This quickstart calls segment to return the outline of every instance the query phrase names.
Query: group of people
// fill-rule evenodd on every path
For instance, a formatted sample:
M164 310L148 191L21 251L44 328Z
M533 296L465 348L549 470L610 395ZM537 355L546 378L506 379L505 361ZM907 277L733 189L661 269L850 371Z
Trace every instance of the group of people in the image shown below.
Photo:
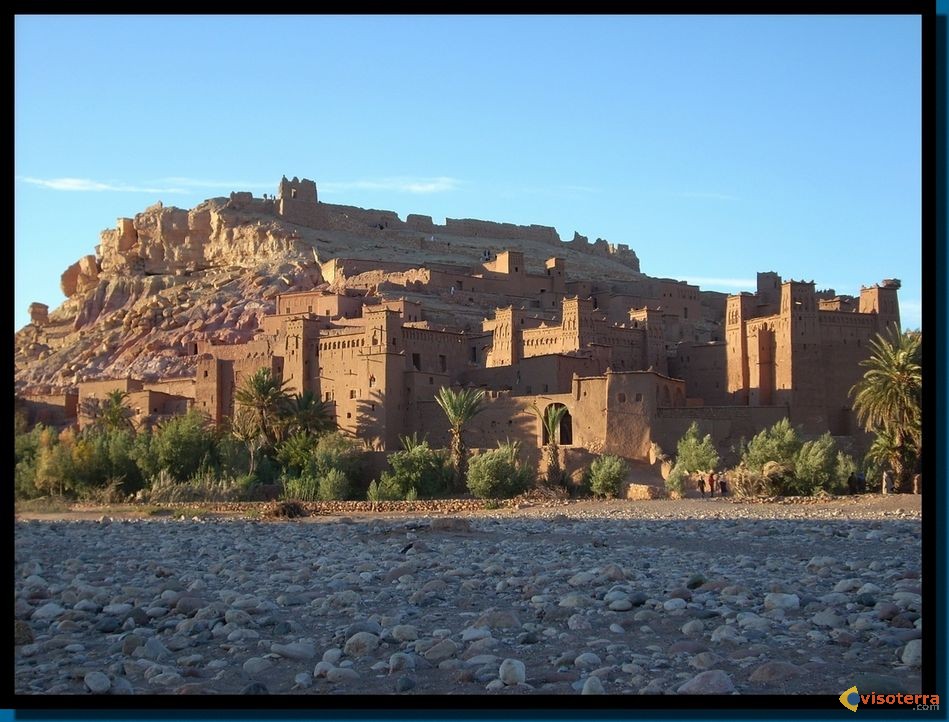
M847 480L847 485L848 493L852 495L860 493L865 493L867 487L866 478L863 472L856 473L851 472Z
M713 471L708 473L707 477L703 476L699 476L698 487L703 499L706 498L706 489L710 497L714 497L717 486L721 498L727 496L728 491L726 479Z

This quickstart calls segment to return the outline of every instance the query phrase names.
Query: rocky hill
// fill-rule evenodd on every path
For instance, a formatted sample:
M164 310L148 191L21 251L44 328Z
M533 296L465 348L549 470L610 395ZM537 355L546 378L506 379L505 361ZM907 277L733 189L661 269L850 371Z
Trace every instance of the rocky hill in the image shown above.
M17 390L58 391L87 379L131 376L145 378L190 376L194 372L194 344L202 339L230 343L248 340L257 333L261 317L274 311L275 298L280 293L324 287L339 291L355 286L371 295L423 299L429 321L473 329L507 298L431 293L405 282L406 269L442 266L478 270L486 252L523 251L528 272L544 273L544 260L554 255L565 259L569 279L607 283L618 290L650 280L642 274L634 252L599 239L593 243L578 235L563 243L552 228L450 219L443 225L433 224L430 217L409 215L404 222L394 213L317 202L314 184L311 198L296 197L297 187L284 179L279 198L253 198L248 192L210 199L189 210L156 204L102 232L94 253L81 258L62 273L61 287L67 301L50 312L40 303L31 307L32 322L15 333L15 377ZM334 258L382 261L374 276L324 278L321 265Z

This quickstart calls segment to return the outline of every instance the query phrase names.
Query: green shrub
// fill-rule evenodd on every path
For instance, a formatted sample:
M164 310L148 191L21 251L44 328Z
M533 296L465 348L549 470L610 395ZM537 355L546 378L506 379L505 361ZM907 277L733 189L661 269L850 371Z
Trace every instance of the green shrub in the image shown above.
M664 482L667 492L677 494L681 497L685 497L686 485L689 478L688 472L678 464L675 464Z
M834 493L842 493L847 487L847 482L851 473L856 474L857 470L857 466L853 458L842 451L838 451L836 460L835 475L835 489Z
M348 479L355 480L360 478L362 474L365 456L363 449L358 442L337 431L320 437L314 446L305 470L306 474L317 478L321 478L334 469L344 474Z
M199 411L191 409L186 414L169 418L161 424L152 433L150 439L135 446L135 456L143 475L151 476L162 470L167 471L176 481L185 481L195 475L202 466L215 462L215 436L208 423L208 418Z
M699 438L699 430L697 422L692 422L686 433L678 442L676 456L676 465L681 466L684 471L689 473L714 470L719 465L719 458L710 434L708 434L703 438Z
M726 472L726 478L729 488L729 493L738 498L751 498L769 496L769 488L765 479L759 474L744 467L739 467Z
M220 502L244 500L247 496L247 477L220 477L212 470L207 468L184 482L177 481L166 471L162 471L153 479L150 487L144 490L142 495L144 501L151 503L188 502Z
M351 492L350 483L345 473L339 469L335 468L331 468L319 478L318 495L319 500L324 501L332 501L348 499Z
M422 441L409 446L404 450L389 455L388 461L392 468L392 472L385 475L386 483L394 485L399 491L399 498L404 497L413 487L419 496L426 498L442 495L448 491L453 477L453 473L446 450L431 449L426 441Z
M773 462L779 465L789 472L793 472L796 458L802 445L799 436L786 418L779 421L771 427L760 432L749 442L742 457L742 461L749 470L760 473L764 472L764 466L769 462Z
M620 485L628 472L628 466L621 458L611 455L603 455L593 461L588 471L590 489L597 496L613 497L618 495Z
M825 432L819 439L803 443L796 457L794 469L794 481L790 489L799 495L810 495L819 490L830 492L836 488L837 446L830 434Z
M283 496L284 500L295 500L307 502L314 502L320 500L320 484L318 479L308 476L292 477L284 480L284 491Z
M521 493L531 485L534 475L530 469L519 464L513 459L509 449L495 449L472 457L469 462L467 478L467 485L472 494L479 498L509 498Z
M371 482L367 494L368 501L393 501L402 499L404 494L398 481L388 472L383 472L378 482L375 481Z
M40 440L46 428L41 424L37 424L30 432L25 430L25 419L19 411L16 416L18 434L15 434L15 469L14 478L15 498L20 499L26 499L38 497L42 492L35 486L37 459L40 448Z
M413 486L406 494L405 497L405 501L416 501L418 498L418 494Z
M249 454L247 446L228 434L218 434L215 448L219 472L221 476L229 477L246 476L249 471Z
M276 458L280 463L286 473L292 476L299 476L307 469L316 447L317 439L308 433L299 432L291 435L277 447Z

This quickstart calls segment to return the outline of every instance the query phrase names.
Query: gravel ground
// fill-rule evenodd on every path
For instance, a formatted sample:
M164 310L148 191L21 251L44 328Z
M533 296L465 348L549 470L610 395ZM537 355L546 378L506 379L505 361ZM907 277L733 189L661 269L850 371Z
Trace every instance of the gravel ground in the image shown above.
M17 516L15 539L15 689L18 694L691 694L837 694L853 684L876 691L921 692L920 497L867 495L809 503L736 503L731 500L553 502L465 514L321 516L282 522L210 516L195 520L92 517L95 513Z

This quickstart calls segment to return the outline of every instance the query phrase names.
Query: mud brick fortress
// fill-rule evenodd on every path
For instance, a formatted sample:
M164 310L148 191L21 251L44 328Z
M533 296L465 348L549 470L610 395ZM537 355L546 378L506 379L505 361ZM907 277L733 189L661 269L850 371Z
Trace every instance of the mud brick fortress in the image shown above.
M465 436L472 447L493 447L498 440L515 439L534 455L546 439L532 407L566 406L558 440L567 453L613 453L635 461L648 460L653 442L670 452L693 419L721 445L732 444L785 417L808 434L858 434L847 391L861 377L870 339L899 319L898 281L890 279L860 290L859 299L816 288L813 281L782 280L775 272L758 273L757 290L726 297L677 280L646 277L630 248L579 237L564 243L553 228L452 219L439 226L430 218L320 203L314 181L282 178L275 197L256 198L247 192L216 200L203 224L214 227L214 214L241 212L271 219L294 240L317 228L323 235L311 243L320 281L305 291L290 287L273 295L247 337L230 343L218 337L183 336L180 351L192 372L175 378L84 380L60 394L21 394L39 415L80 416L83 400L121 388L142 424L194 407L218 423L234 415L235 391L256 370L266 366L293 392L311 391L331 407L341 431L363 439L372 451L397 451L402 435L418 433L436 444L448 442L445 418L433 399L440 386L481 388L486 392L486 410L474 418ZM104 232L98 258L87 257L74 274L95 274L123 264L147 265L154 256L138 251L146 222L121 218L117 230ZM341 240L330 255L319 243L355 238L398 240L403 253L387 253L380 242L351 254ZM195 225L198 210L158 209L161 224ZM36 327L49 323L48 307L35 303L30 310ZM481 256L467 263L449 255L463 244ZM602 273L572 274L572 264L602 264ZM617 281L608 270L619 266L625 275Z

